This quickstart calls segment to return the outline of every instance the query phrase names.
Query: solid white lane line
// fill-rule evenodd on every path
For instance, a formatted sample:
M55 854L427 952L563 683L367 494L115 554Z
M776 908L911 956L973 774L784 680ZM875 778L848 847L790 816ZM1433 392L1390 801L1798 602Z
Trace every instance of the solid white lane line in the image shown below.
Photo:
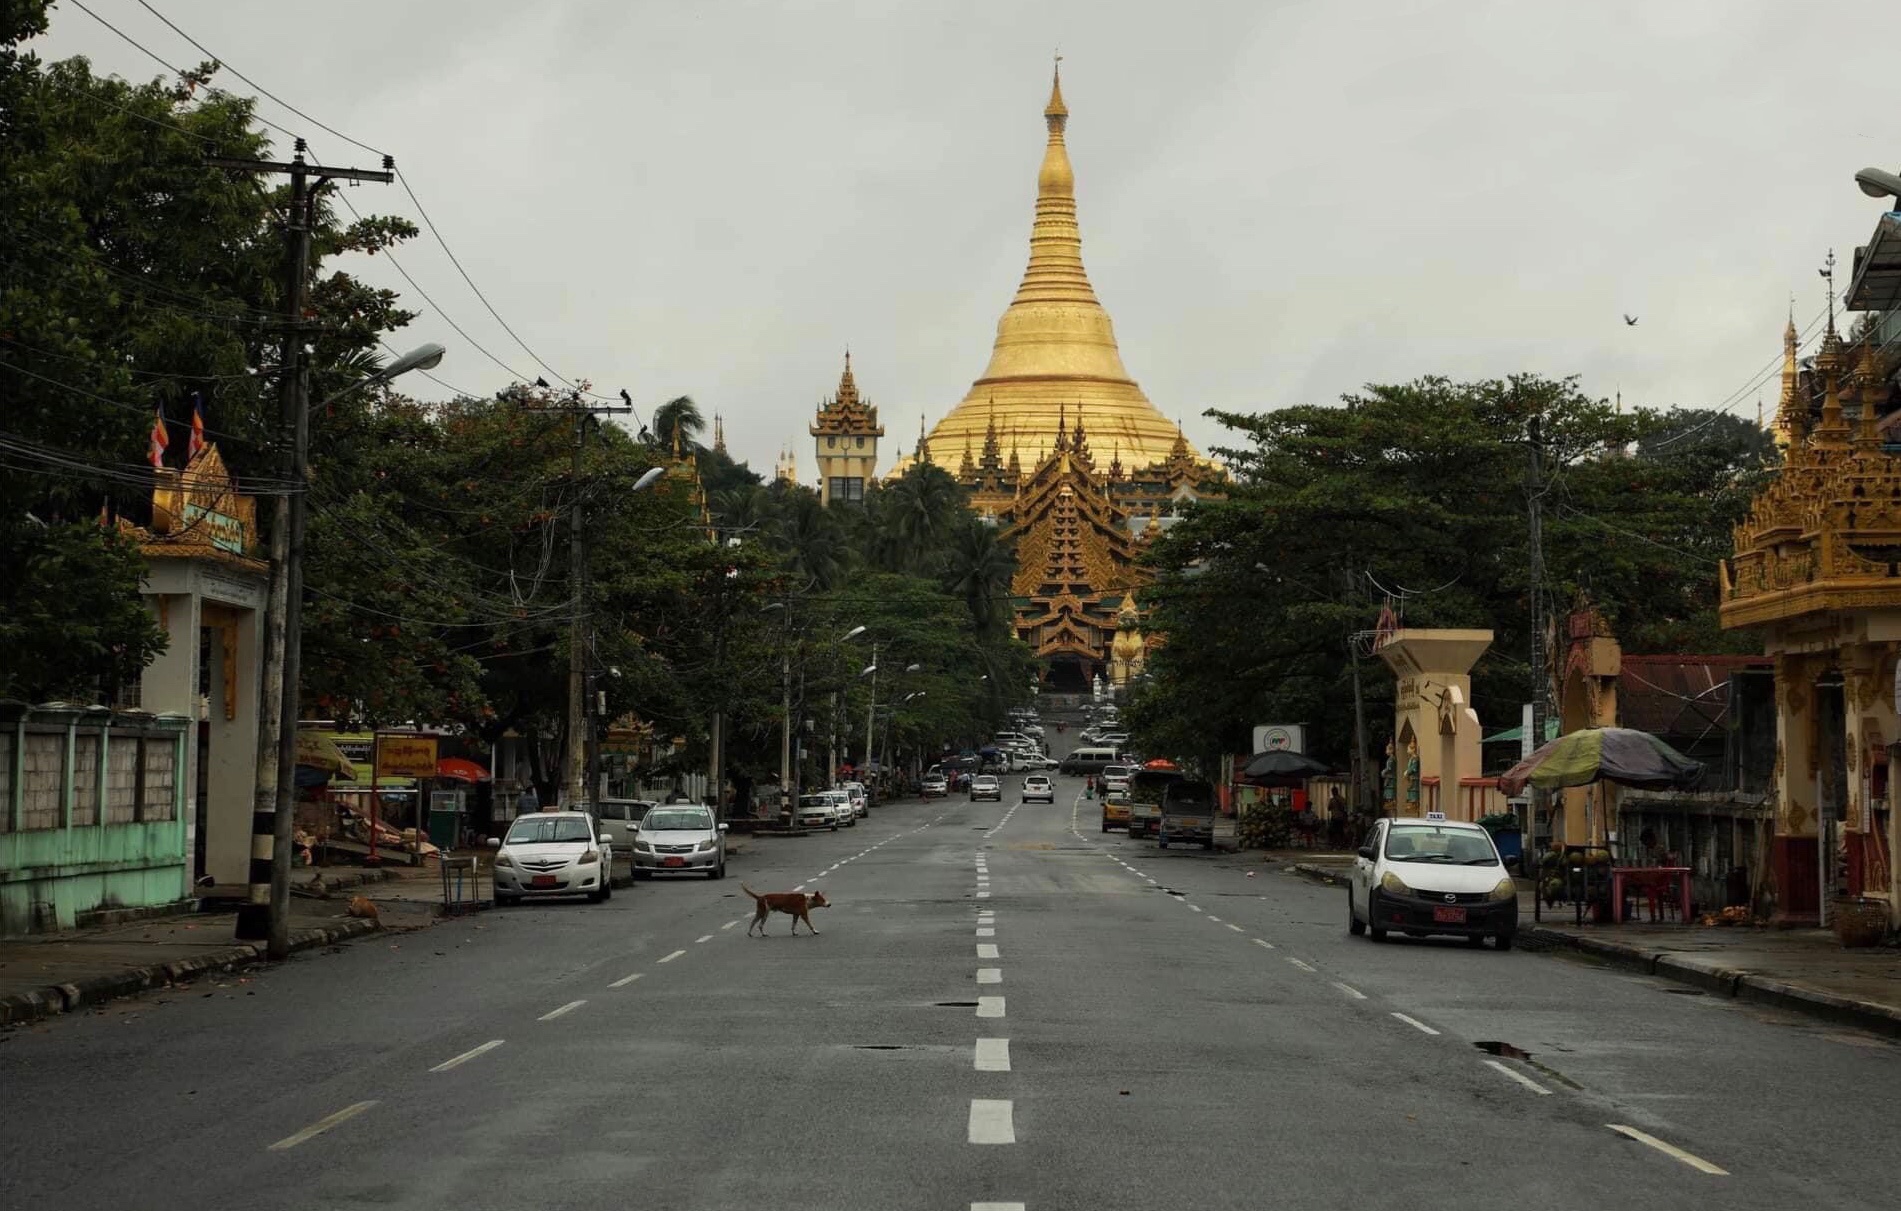
M973 1099L970 1106L968 1126L968 1139L971 1144L995 1145L1015 1143L1013 1120L1013 1103L1006 1099Z
M982 927L975 930L976 937L992 937L996 936L996 929L989 927Z
M268 1150L281 1151L290 1149L380 1104L375 1100L366 1100L351 1105L303 1129L268 1146Z
M1302 960L1291 956L1283 956L1286 961L1299 968L1310 973L1317 970Z
M978 1038L975 1043L974 1066L977 1071L1010 1071L1009 1040L1000 1038Z
M560 1017L586 1004L586 1000L575 1000L555 1009L539 1017L537 1021L549 1021Z
M1235 932L1245 932L1241 926L1231 923L1226 923L1226 927Z
M1000 968L979 968L976 972L976 983L981 984L1000 984L1002 979L1002 973Z
M715 935L710 934L704 935L696 939L696 944L702 944L711 940L712 940Z
M979 996L975 1015L980 1018L1001 1018L1006 1016L1005 998L1001 996Z
M996 959L1000 957L997 945L992 943L981 943L976 946L978 959Z
M623 987L641 978L643 973L633 973L609 984L608 987L612 989Z
M1706 1174L1728 1176L1728 1171L1649 1134L1632 1127L1616 1124L1606 1124L1608 1129L1656 1149Z
M1333 986L1352 998L1362 1000L1367 999L1366 995L1358 990L1344 983L1337 981L1332 981Z
M1549 1095L1551 1091L1499 1061L1494 1059L1487 1059L1482 1062L1534 1092L1543 1095Z
M1416 1028L1425 1034L1436 1037L1440 1032L1415 1018L1401 1012L1393 1012L1391 1016Z
M741 917L733 920L726 923L721 926L721 930L728 930L742 923L746 918Z
M504 1044L505 1040L497 1039L486 1042L429 1069L431 1073L448 1071Z
M668 963L682 956L687 952L683 948L672 952L656 961L657 963L662 964Z

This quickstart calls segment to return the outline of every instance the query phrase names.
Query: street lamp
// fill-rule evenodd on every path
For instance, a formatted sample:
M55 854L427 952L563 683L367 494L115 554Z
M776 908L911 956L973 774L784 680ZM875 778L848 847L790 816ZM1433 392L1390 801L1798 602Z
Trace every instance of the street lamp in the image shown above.
M310 481L307 381L300 372L286 385L294 400L287 410L291 421L291 480L298 490L277 495L273 505L270 571L265 608L265 636L252 853L270 853L268 880L257 881L255 862L246 904L240 909L234 932L240 940L265 939L269 958L282 958L289 953L289 882L294 833L295 760L300 709L302 596L308 485ZM440 363L445 353L441 344L428 343L329 395L319 409L368 386L388 382L412 370L432 368ZM268 821L270 829L267 851L258 826Z
M586 611L586 563L582 559L580 591L575 594L570 640L570 693L569 697L567 779L568 806L573 807L601 796L602 789L599 768L598 715L604 707L603 696L597 695L594 688L592 616ZM647 469L628 490L629 495L638 494L652 487L663 476L664 468L656 466Z
M1896 197L1897 205L1901 205L1901 176L1881 169L1870 167L1855 173L1855 181L1863 193L1872 198Z
M828 750L829 766L827 781L834 779L839 768L838 743L839 721L838 694L835 689L828 697ZM859 624L838 638L840 643L848 642L866 631L866 626Z

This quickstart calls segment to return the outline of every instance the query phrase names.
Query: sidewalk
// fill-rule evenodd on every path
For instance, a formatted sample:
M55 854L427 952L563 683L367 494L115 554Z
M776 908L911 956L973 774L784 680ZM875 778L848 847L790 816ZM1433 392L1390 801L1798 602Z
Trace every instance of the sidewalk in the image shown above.
M1691 985L1708 992L1798 1012L1901 1038L1901 952L1892 947L1844 949L1831 931L1817 929L1793 930L1665 924L1576 925L1567 911L1546 910L1544 922L1534 921L1530 885L1520 879L1520 944L1575 952L1612 965ZM1309 879L1344 884L1351 856L1332 862L1333 855L1317 855L1287 868Z

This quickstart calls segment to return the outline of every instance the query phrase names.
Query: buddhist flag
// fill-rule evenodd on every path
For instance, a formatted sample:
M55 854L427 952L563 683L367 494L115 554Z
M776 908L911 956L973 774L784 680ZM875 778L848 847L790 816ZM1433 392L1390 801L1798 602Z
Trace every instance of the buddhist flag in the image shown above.
M203 401L201 393L194 392L192 396L194 406L187 455L188 464L198 456L206 447Z
M148 451L148 461L154 469L163 469L165 452L169 445L169 438L162 403L156 407L154 424L151 432Z

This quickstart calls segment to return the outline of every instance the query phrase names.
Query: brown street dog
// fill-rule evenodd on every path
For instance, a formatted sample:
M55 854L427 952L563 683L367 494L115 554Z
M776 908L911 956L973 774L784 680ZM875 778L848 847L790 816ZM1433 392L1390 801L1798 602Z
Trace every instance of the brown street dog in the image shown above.
M797 926L802 920L814 936L818 933L809 915L810 909L831 906L822 892L803 893L795 892L768 893L762 894L753 891L742 883L742 890L756 901L755 916L748 929L749 937L757 927L760 937L766 936L764 925L773 911L785 913L793 918L791 932L796 937Z

